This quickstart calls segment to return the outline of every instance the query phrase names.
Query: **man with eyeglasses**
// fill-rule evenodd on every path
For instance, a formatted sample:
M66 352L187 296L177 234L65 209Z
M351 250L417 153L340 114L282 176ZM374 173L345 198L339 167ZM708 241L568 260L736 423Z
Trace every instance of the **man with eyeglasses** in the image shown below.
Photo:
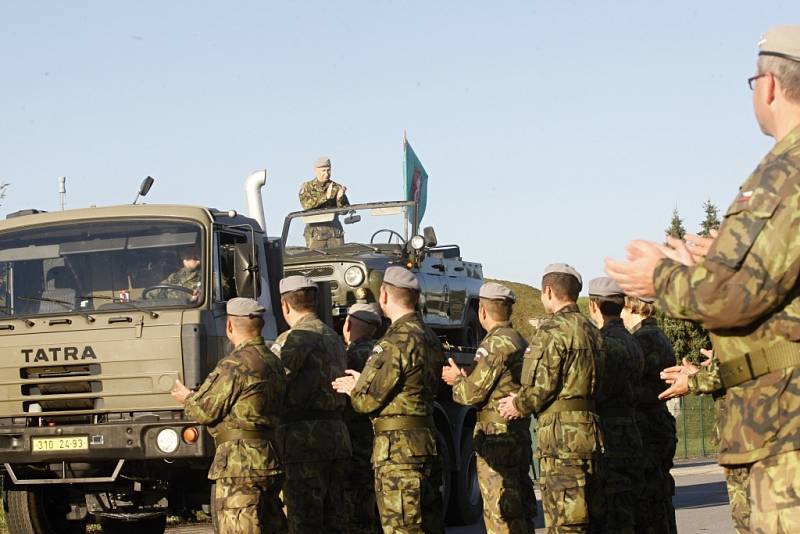
M606 260L606 270L629 294L657 297L657 306L672 317L695 321L709 330L719 362L720 379L726 391L720 425L719 463L727 468L744 470L749 478L750 532L793 532L800 523L800 479L793 474L800 468L800 286L800 25L773 28L760 40L757 74L749 79L756 119L762 131L776 140L776 144L740 188L706 257L695 261L685 243L673 238L667 246L639 240L628 245L629 263Z

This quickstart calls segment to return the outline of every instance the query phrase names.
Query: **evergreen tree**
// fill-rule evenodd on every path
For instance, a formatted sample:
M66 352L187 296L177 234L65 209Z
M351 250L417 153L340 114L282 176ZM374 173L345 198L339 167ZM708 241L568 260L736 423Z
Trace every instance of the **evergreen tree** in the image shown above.
M706 331L694 322L674 319L659 311L657 318L658 324L672 343L677 362L681 361L684 357L697 364L703 359L700 353L700 348L710 348L710 342ZM676 207L673 211L670 225L664 232L669 236L681 239L686 235L686 230ZM708 219L709 210L706 206L711 206L716 217L716 207L708 201L704 205Z
M705 214L705 218L701 223L701 228L698 234L703 237L710 237L710 232L719 228L721 222L718 215L718 207L712 203L709 198L703 205L703 207Z

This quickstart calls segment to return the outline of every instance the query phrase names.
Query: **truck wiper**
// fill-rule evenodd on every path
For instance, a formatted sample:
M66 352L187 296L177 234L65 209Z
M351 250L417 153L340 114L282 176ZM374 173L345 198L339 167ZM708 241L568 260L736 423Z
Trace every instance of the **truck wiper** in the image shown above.
M373 252L378 253L381 251L378 247L368 245L361 243L355 242L351 242L353 243L347 243L344 245L355 245L363 247Z
M62 300L43 297L20 296L16 296L17 299L23 300L41 302L50 302L62 305L70 312L80 315L86 319L88 323L93 323L96 319L91 315L76 309L74 303Z
M138 306L134 304L129 301L124 300L118 297L99 295L92 295L88 296L80 296L76 298L83 299L98 299L109 300L113 302L118 303L124 304L138 311L149 314L154 319L159 317L158 313L152 310Z

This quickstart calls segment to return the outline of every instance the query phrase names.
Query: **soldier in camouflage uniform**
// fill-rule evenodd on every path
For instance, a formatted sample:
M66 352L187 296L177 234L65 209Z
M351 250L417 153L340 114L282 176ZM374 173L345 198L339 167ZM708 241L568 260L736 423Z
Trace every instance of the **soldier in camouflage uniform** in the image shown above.
M307 210L342 207L350 205L346 193L346 187L331 180L331 164L329 158L321 157L315 164L315 178L303 183L299 192L299 198L303 209ZM337 216L330 222L311 223L307 224L304 233L307 247L313 249L322 249L344 245L344 234L342 226Z
M341 418L346 399L332 391L331 381L345 371L347 359L345 349L340 336L315 316L317 292L316 285L304 276L290 276L280 281L281 305L283 314L290 329L280 335L271 349L280 358L286 371L288 383L277 436L280 443L286 478L283 490L284 501L286 505L290 533L343 533L347 531L347 519L342 491L351 453L351 445L347 429Z
M179 270L171 274L159 284L178 286L186 288L189 292L182 291L171 289L162 289L153 292L153 298L187 300L190 302L197 302L200 296L200 292L202 288L202 277L200 253L199 248L195 246L184 247L180 252L182 266Z
M350 524L349 533L354 534L373 534L381 532L381 525L377 510L374 488L374 474L371 461L374 433L368 416L355 412L349 403L343 415L349 432L353 450L353 454L345 486L345 496ZM347 346L347 368L361 372L372 353L376 343L375 334L382 321L379 307L375 304L354 304L349 309L343 328L343 336Z
M442 477L440 461L438 457L433 416L434 402L444 361L443 349L437 337L423 322L416 310L419 297L419 284L414 274L401 267L388 267L380 290L379 303L384 315L393 322L374 349L361 374L352 369L333 383L336 390L350 395L354 410L370 415L375 433L372 460L375 476L375 492L384 533L389 534L443 533L443 506L440 488Z
M522 386L517 395L510 395L500 401L500 413L508 419L534 414L537 418L537 456L540 460L542 500L546 527L550 533L586 532L599 530L602 517L602 492L597 483L597 461L602 449L602 432L595 402L601 386L605 357L603 335L580 313L576 302L582 285L580 274L567 264L552 264L545 269L541 297L545 310L552 315L541 322L525 354L521 379Z
M626 326L641 347L644 357L643 373L637 387L636 421L643 443L643 471L644 485L640 494L637 516L637 525L642 532L655 533L676 533L675 512L672 502L674 491L674 480L670 472L677 442L675 420L667 408L666 402L659 400L659 396L663 389L660 373L665 367L674 365L676 361L671 342L657 325L652 299L646 298L626 297L622 317Z
M607 262L607 270L625 289L639 295L658 295L658 305L670 316L696 322L708 330L719 359L721 381L725 390L719 461L723 466L749 470L750 527L753 532L790 532L800 524L800 478L794 475L800 465L800 417L796 416L800 400L800 298L800 233L797 228L800 211L800 26L785 26L771 29L760 42L757 75L750 79L755 114L761 130L775 139L776 144L743 185L725 215L718 236L704 260L696 265L681 242L670 241L671 248L641 241L630 243L632 262Z
M259 534L264 531L286 532L286 522L279 496L282 474L275 442L274 430L278 422L278 412L285 388L285 376L280 360L266 347L260 333L264 324L261 314L266 310L253 300L237 298L227 302L227 337L235 348L232 353L222 359L196 392L190 391L178 380L172 392L173 397L184 405L187 417L207 426L216 443L217 449L208 477L216 481L215 496L215 513L220 534Z
M515 296L508 287L489 281L481 287L478 314L482 327L488 332L476 353L477 364L467 377L451 358L442 373L443 380L452 386L453 401L466 405L474 405L479 409L473 439L478 457L477 464L478 477L484 505L484 523L488 534L533 534L535 530L536 499L529 472L532 468L532 448L529 417L507 421L498 412L498 400L519 390L523 356L528 344L511 325L510 319Z
M606 346L606 361L604 379L598 398L598 408L604 437L604 451L600 462L605 496L605 516L602 529L603 533L635 533L637 501L643 486L642 439L635 418L635 408L638 400L636 386L641 381L644 358L641 347L626 329L620 316L625 302L624 292L611 278L602 277L591 280L588 286L590 315L594 323L599 326L604 337Z
M725 418L724 390L719 373L719 360L714 357L711 351L702 350L703 355L707 356L707 360L701 363L699 369L685 358L682 365L664 369L661 373L661 378L671 386L660 394L659 398L665 400L689 394L710 394L714 400L715 416L715 432L718 444L720 440L720 427ZM725 472L727 489L734 528L738 534L745 534L750 532L750 509L748 496L749 488L748 472L746 468L738 467L725 467Z

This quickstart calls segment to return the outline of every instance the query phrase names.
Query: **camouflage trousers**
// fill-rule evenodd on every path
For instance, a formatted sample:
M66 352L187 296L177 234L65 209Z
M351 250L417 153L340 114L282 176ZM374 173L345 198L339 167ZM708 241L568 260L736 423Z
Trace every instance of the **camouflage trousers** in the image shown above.
M726 483L734 528L738 534L746 534L750 532L750 513L749 490L749 467L731 467L725 469Z
M224 478L216 480L215 499L215 512L219 534L242 534L283 533L287 531L286 520L279 497L282 476L260 478Z
M583 533L599 531L602 518L603 500L602 489L597 482L596 464L595 460L552 458L540 458L540 481L546 532L550 534L569 533Z
M350 459L286 463L284 467L285 477L283 496L286 507L290 534L314 534L321 533L342 534L347 532L347 518L342 491Z
M442 478L441 467L437 457L431 457L426 463L414 464L405 464L385 463L375 467L375 494L384 534L442 534L444 530L444 514L441 490Z
M307 248L316 250L329 248L343 246L344 240L342 232L334 227L326 227L319 225L306 226L304 233Z
M531 534L535 532L534 519L537 513L536 506L536 499L532 482L529 474L530 462L518 465L501 465L479 455L477 459L477 474L483 501L483 515L485 527L488 534Z
M348 533L353 534L375 534L381 532L381 524L377 509L374 486L374 475L370 459L357 454L354 445L354 455L350 463L348 474L344 487L344 496L349 523Z
M770 457L752 464L749 469L750 513L750 531L756 534L772 534L795 533L800 531L800 451L796 450Z

